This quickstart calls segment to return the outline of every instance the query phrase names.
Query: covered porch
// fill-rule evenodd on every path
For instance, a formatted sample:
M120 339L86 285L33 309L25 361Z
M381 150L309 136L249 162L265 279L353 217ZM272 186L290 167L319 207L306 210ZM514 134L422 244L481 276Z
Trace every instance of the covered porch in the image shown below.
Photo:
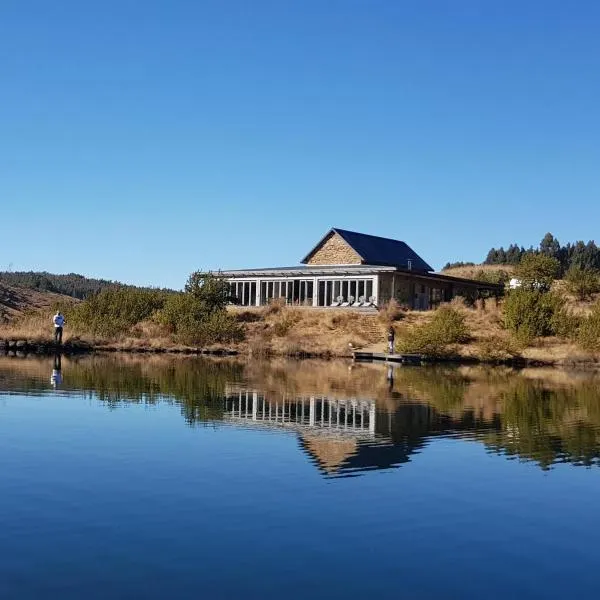
M221 274L230 282L232 303L243 306L263 306L275 301L280 301L289 305L313 307L346 307L365 308L377 306L379 293L379 279L381 272L385 272L390 267L370 268L358 267L318 269L309 267L296 269L226 272Z

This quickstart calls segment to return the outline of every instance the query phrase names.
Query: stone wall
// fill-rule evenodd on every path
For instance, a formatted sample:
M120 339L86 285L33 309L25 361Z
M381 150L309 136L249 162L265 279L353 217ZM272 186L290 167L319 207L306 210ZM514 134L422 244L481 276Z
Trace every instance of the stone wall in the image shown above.
M347 244L339 234L335 233L325 241L321 247L317 250L309 260L307 264L312 265L336 265L359 264L363 263L360 256Z

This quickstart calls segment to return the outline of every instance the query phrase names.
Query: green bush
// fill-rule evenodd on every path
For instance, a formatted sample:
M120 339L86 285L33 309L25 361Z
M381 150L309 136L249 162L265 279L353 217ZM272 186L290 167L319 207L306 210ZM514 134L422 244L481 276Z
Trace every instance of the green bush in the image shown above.
M435 311L431 322L410 329L398 342L397 346L399 351L403 352L424 354L430 356L443 356L452 352L449 346L466 342L469 338L469 331L463 314L453 307L447 306L442 306Z
M593 308L591 314L581 320L578 332L578 341L584 349L592 351L600 351L600 303L596 303Z
M560 270L560 264L558 260L550 256L542 254L525 254L515 269L515 276L521 283L521 288L543 291L549 291L553 282L558 277Z
M108 288L92 296L86 300L69 308L65 309L65 315L68 323L75 331L110 337L127 331L135 324L148 319L157 311L162 308L170 293L164 291L135 288Z
M600 292L600 277L598 271L591 269L582 268L581 266L575 265L569 269L565 276L566 287L568 291L582 301L590 298L594 294Z
M473 279L483 282L502 285L506 284L511 278L509 272L503 269L488 271L481 269L475 273Z
M232 343L241 341L244 337L243 330L233 316L224 311L211 313L201 320L185 320L178 325L176 337L182 343L193 345L209 345L217 343Z
M226 343L240 341L243 337L243 331L235 317L229 314L226 309L226 305L229 295L229 287L226 281L213 275L204 275L195 272L189 278L185 288L185 292L171 295L164 304L163 309L156 314L156 320L167 327L178 342L191 345L207 345L217 343Z
M567 327L568 317L565 307L565 300L556 293L547 293L537 289L519 288L508 292L504 305L504 325L522 341L527 342L537 337L565 334L560 328Z

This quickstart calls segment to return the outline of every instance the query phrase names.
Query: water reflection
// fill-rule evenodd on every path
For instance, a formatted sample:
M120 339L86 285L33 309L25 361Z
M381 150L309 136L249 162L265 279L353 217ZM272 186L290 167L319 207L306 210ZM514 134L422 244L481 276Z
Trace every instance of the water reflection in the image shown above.
M545 470L558 463L590 466L598 464L600 456L600 395L597 375L556 371L513 371L506 369L458 368L389 368L378 365L350 365L345 362L247 362L159 357L107 357L47 360L0 357L0 391L43 395L53 390L62 394L77 393L101 400L111 410L128 403L169 403L178 405L186 422L191 425L217 424L285 430L298 437L300 448L325 477L353 476L374 470L395 468L412 459L436 437L456 437L482 443L491 452L534 462Z
M51 386L55 389L59 387L62 383L62 356L59 354L55 354L52 372L50 378Z

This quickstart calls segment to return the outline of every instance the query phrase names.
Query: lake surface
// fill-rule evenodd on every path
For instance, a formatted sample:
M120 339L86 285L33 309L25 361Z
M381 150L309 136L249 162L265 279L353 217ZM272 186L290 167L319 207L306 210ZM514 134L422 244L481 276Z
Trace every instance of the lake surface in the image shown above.
M379 598L597 598L600 593L600 389L598 376L551 371L461 368L450 369L356 365L344 362L241 362L157 357L111 357L58 361L0 356L0 598Z

